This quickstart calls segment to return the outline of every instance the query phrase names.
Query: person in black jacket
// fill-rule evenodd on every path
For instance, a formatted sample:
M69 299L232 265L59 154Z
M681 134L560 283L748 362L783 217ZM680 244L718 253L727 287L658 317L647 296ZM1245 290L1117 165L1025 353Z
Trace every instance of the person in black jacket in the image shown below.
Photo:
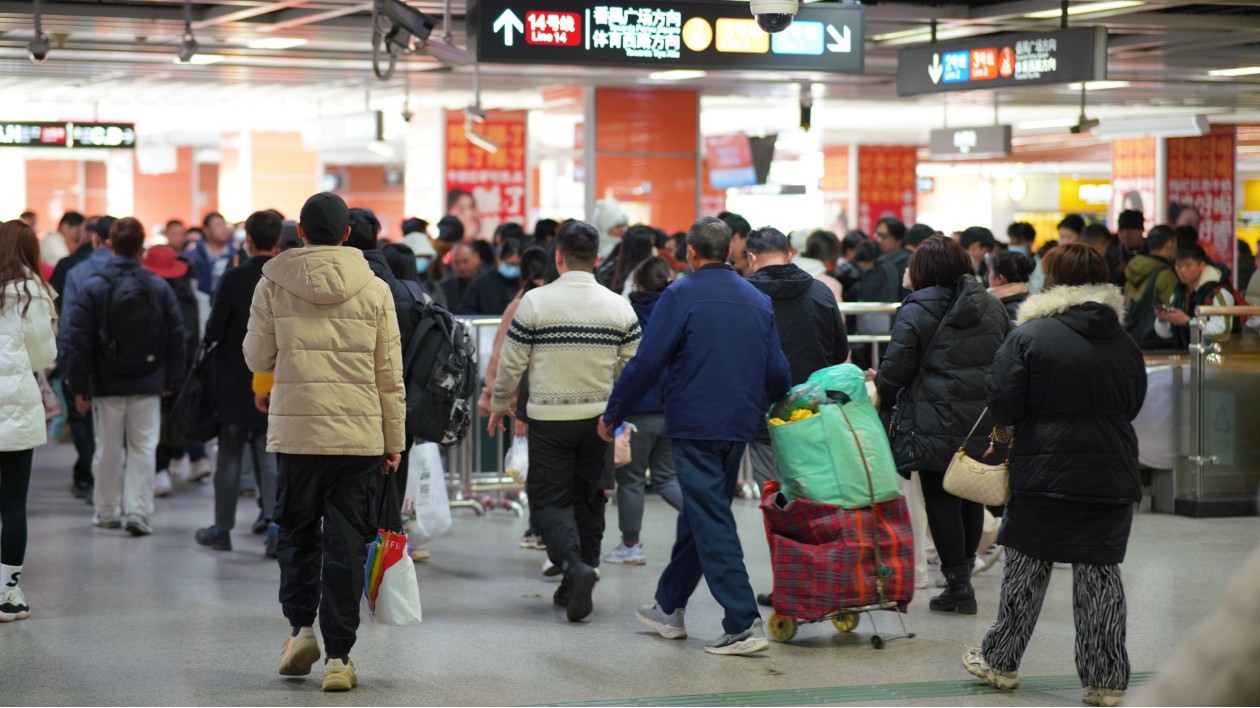
M1119 288L1108 284L1109 270L1104 258L1085 244L1067 244L1050 253L1045 260L1047 291L1029 298L1021 310L1021 322L1001 348L986 380L990 411L996 423L1015 426L1009 470L1012 495L999 538L1007 551L997 620L987 632L981 649L968 649L963 662L971 673L1004 690L1018 686L1017 669L1036 622L1054 563L1072 563L1078 674L1085 689L1085 704L1114 706L1126 690L1130 672L1125 643L1125 600L1119 565L1124 560L1134 509L1142 495L1133 422L1145 398L1146 374L1142 353L1123 327L1124 297Z
M999 299L1006 309L1012 322L1016 320L1019 307L1029 296L1029 280L1037 265L1036 261L1032 257L1015 251L1008 250L999 252L992 257L992 268L990 274L990 293Z
M82 414L92 408L96 453L93 460L95 527L116 528L124 525L119 509L125 516L125 529L136 537L151 534L156 451L160 429L160 399L179 390L185 371L185 333L178 302L170 286L142 267L138 259L143 249L146 232L138 220L128 217L113 223L107 240L113 255L100 271L90 276L74 299L70 320L68 371L77 410ZM122 311L122 296L134 294L146 309L128 319ZM148 317L140 328L139 318Z
M483 270L472 282L464 294L460 307L460 314L500 316L521 289L520 266L521 245L518 241L508 238L502 243L499 250L497 266Z
M894 405L890 435L898 470L905 478L917 471L923 494L929 524L947 584L945 592L930 601L930 610L975 614L977 610L970 575L983 527L983 505L951 495L943 489L944 472L955 453L963 443L971 454L980 455L988 445L983 432L968 440L967 435L983 411L985 401L984 378L1011 326L1003 304L986 292L974 274L971 258L956 242L941 236L926 239L913 254L908 271L912 292L903 303L892 329L892 340L879 367L876 383L885 406Z
M859 274L851 295L845 292L845 302L897 303L901 301L902 279L897 270L889 261L882 257L879 244L871 239L857 244L850 262L857 267ZM851 331L859 334L880 335L890 331L891 315L882 313L854 315L851 321L853 326ZM869 368L874 364L870 348L861 348L853 353L854 363L864 369Z
M261 489L262 520L267 526L265 553L274 558L279 530L271 521L275 516L277 465L275 455L266 450L267 414L256 407L252 384L253 375L245 361L243 349L253 296L265 263L277 254L284 221L273 211L259 211L246 220L246 249L250 255L240 266L225 273L220 283L206 329L205 341L217 344L207 364L214 367L215 407L220 424L219 451L214 478L215 506L215 524L196 530L195 538L198 543L218 551L232 551L230 532L234 529L244 461L247 453Z
M911 255L911 251L906 248L904 242L907 232L907 227L902 221L894 217L889 216L881 219L876 223L874 234L883 253L880 258L890 264L896 271L896 282L900 285L904 279L904 275L908 267ZM897 302L909 294L908 289L899 286Z

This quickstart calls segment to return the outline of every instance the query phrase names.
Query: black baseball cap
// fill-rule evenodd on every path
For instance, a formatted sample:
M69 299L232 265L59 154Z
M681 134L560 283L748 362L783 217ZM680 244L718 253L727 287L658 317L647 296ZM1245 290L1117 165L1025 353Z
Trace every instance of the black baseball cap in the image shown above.
M339 243L345 236L349 222L348 207L342 198L330 192L321 192L310 197L301 209L299 222L309 241L316 243Z
M462 240L466 234L462 223L457 217L447 215L438 221L439 240L446 242L456 242Z

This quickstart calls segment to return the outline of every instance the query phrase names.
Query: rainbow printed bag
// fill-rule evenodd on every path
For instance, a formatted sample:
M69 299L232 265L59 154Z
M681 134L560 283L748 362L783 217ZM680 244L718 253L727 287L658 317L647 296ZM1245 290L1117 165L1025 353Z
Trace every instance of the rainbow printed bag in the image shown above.
M376 623L388 626L407 626L419 624L422 620L417 578L406 535L402 530L401 511L395 480L388 468L383 468L384 473L378 482L384 486L379 495L377 518L378 532L374 541L368 546L365 567L364 600L370 615Z

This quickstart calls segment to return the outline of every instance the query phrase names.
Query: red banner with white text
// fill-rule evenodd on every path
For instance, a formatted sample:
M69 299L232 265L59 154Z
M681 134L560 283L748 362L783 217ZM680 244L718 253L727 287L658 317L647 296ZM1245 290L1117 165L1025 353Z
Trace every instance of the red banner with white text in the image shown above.
M455 216L464 224L465 238L492 239L495 230L500 224L512 221L524 224L526 207L526 111L488 111L485 122L469 122L463 111L446 111L446 155L445 176L447 199L447 214ZM475 141L468 138L470 130L481 139ZM487 147L498 148L492 152Z

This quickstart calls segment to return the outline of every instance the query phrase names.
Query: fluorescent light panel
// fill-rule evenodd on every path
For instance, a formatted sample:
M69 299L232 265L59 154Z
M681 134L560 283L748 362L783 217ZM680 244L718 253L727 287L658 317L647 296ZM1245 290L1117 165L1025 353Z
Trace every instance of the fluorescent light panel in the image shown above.
M1146 2L1134 0L1113 0L1111 1L1097 2L1073 5L1068 6L1067 15L1072 16L1124 9L1146 5ZM1062 13L1061 9L1053 9L1028 13L1022 16L1029 19L1052 19L1061 17Z
M871 38L887 46L892 46L930 41L931 37L931 31L929 27L924 29L906 30L883 34ZM938 28L937 35L937 40L944 40L969 36L975 32L966 28L954 27L956 28Z
M1093 91L1125 88L1131 85L1129 81L1093 81L1089 82L1085 82L1084 87L1086 91ZM1073 91L1080 91L1082 88L1082 84L1078 82L1069 84L1068 88Z
M1207 73L1212 76L1225 77L1236 77L1260 74L1260 66L1254 66L1250 67L1245 67L1230 69L1211 70Z
M195 54L187 64L190 65L210 65L219 63L224 61L225 57L221 55L207 54ZM174 63L179 64L185 64L185 62L181 62L178 58L174 58Z
M648 73L648 78L652 80L663 81L677 81L701 78L707 75L705 71L693 70L668 70Z
M247 46L252 49L271 50L281 50L293 48L307 44L307 40L298 38L269 37L250 41Z

